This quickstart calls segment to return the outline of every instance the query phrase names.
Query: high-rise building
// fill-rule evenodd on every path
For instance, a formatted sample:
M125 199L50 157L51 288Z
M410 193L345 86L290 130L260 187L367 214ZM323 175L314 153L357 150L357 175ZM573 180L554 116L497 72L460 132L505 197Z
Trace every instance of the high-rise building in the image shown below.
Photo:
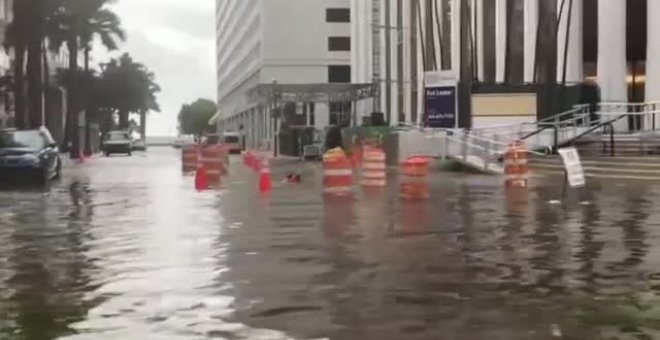
M268 106L249 100L249 92L260 84L316 84L350 82L351 67L350 63L351 37L350 23L351 19L350 0L217 0L216 24L217 38L217 93L219 112L215 119L220 130L240 132L245 147L266 146L274 140L275 122ZM335 104L308 105L309 117L307 124L320 129L330 124L335 116L333 111Z
M443 71L460 81L462 97L459 101L459 121L462 128L535 120L555 113L574 103L571 99L548 97L547 86L569 88L565 93L579 93L570 89L589 84L598 85L601 101L632 102L647 102L660 100L660 27L654 14L660 14L660 1L654 0L352 0L351 4L354 14L352 25L353 40L359 43L352 52L353 82L376 81L381 87L380 108L391 117L391 122L423 123L425 111L424 80L426 71ZM565 101L564 106L549 107L548 102Z

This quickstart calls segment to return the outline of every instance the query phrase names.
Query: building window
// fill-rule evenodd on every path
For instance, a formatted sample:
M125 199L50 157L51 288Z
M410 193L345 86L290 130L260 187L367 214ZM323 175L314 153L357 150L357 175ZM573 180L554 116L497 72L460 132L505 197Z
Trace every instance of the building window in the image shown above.
M350 51L351 49L351 38L349 37L329 37L328 40L328 50L331 51Z
M328 83L351 83L351 65L329 65L328 68Z
M350 8L327 8L326 11L326 22L331 23L350 23Z
M352 108L351 102L330 102L329 105L329 121L330 125L337 125L350 123Z

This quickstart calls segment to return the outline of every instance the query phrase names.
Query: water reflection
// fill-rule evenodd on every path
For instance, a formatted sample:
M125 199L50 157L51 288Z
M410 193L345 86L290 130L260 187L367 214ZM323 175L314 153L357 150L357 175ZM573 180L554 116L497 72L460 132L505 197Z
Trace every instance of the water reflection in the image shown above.
M295 185L276 183L271 195L258 195L254 175L235 162L222 190L196 194L190 178L182 178L174 152L157 150L143 157L100 159L91 164L68 170L64 179L47 190L8 189L0 192L0 339L117 339L121 338L194 339L295 339L552 339L552 331L561 328L565 338L600 339L573 316L584 299L616 297L630 292L645 293L659 284L656 256L660 254L660 209L653 204L660 196L660 186L600 183L563 198L554 182L539 180L532 188L506 191L498 178L435 173L429 178L431 199L421 202L402 202L396 175L392 175L386 188L371 190L357 189L352 197L322 197L316 165L291 161L275 163L272 170L276 179L293 170L302 174L303 183ZM547 203L562 197L562 205ZM578 204L585 197L592 202L588 205Z
M73 183L68 187L64 186L33 194L17 191L5 192L2 198L3 231L0 235L7 242L1 242L0 257L5 259L0 269L5 279L0 281L5 292L2 299L4 324L0 334L12 334L15 339L50 339L73 332L68 325L83 319L90 305L81 300L85 289L93 288L88 286L90 280L88 275L94 266L85 256L84 238L93 216L91 193L80 183Z

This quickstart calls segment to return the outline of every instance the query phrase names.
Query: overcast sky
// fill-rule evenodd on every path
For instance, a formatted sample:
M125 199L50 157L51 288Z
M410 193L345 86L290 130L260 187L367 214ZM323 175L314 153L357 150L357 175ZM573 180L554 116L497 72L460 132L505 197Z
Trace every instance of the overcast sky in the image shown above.
M190 102L200 97L208 98L215 101L215 39L214 22L215 0L118 0L114 7L120 18L129 38L123 47L122 52L129 52L135 60L144 64L155 73L157 82L163 88L158 98L162 113L151 113L148 122L147 135L176 135L176 117L183 102ZM95 58L95 62L105 61L109 56L106 52L98 52Z

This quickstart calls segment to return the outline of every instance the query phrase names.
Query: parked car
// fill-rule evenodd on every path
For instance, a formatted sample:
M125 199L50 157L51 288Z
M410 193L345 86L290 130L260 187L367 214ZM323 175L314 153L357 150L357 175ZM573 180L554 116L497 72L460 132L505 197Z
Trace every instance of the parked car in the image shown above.
M193 136L190 136L182 135L178 137L177 137L173 143L173 147L177 149L179 149L195 144L195 140Z
M241 154L240 134L235 132L224 132L222 136L223 143L229 146L230 153L235 154Z
M125 131L112 131L108 133L107 137L104 141L103 146L104 155L109 156L112 154L126 154L131 157L132 153L132 142L131 137L129 132Z
M52 179L58 178L61 174L61 160L57 144L52 137L49 131L44 127L39 129L21 130L12 129L0 130L0 177L4 178L29 179L37 181L39 183L45 183Z
M146 151L147 149L147 145L145 140L139 139L141 140L137 140L133 141L132 146L132 150L135 151Z

